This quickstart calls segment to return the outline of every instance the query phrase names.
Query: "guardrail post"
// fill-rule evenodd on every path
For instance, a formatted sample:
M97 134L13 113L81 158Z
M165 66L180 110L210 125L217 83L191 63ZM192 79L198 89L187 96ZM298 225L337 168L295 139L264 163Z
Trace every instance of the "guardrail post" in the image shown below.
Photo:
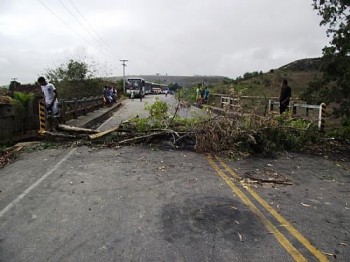
M97 107L98 109L105 106L105 101L103 95L101 98L100 96L98 100L97 101Z
M66 105L65 100L62 100L60 101L61 105L61 113L60 111L61 119L62 123L65 123L66 119Z
M46 129L46 107L45 102L41 99L39 102L39 124L40 122L39 129L39 133L41 133L45 131Z
M82 102L83 106L83 115L87 115L88 107L87 99L88 98L84 97Z
M268 113L271 113L273 110L273 103L271 99L269 99L268 104Z
M321 103L319 108L319 112L318 127L319 131L324 131L325 120L326 110L326 105L325 103Z
M76 119L77 119L78 115L78 101L75 97L74 102L74 107L73 118Z
M293 104L296 104L293 102L291 103L292 111L292 115L296 115L297 111L297 107Z

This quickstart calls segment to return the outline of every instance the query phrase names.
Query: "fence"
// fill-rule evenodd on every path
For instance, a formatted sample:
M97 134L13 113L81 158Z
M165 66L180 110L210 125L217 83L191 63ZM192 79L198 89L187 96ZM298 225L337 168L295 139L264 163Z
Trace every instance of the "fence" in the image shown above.
M230 110L235 108L238 107L239 107L239 100L238 98L234 98L225 96L222 96L221 99L221 108L228 109Z
M318 115L317 113L318 119L317 118L318 125L318 129L320 130L324 130L325 125L326 109L326 104L324 103L319 104L321 105L311 105L304 103L299 103L291 102L289 106L292 115L297 115L297 108L300 108L305 109L305 116L309 118L310 112L310 110L318 109ZM274 105L277 105L279 108L279 102L275 101L274 101L270 99L268 105L268 112L270 113L274 110Z
M103 106L104 104L103 98L101 96L97 96L95 97L78 99L68 100L60 100L59 105L60 110L61 120L64 124L67 120L79 118L78 117L83 115L87 115L87 113L91 112Z
M31 135L32 130L39 130L40 128L45 131L45 116L41 116L42 122L39 122L39 116L45 114L45 105L43 105L40 113L38 105L42 97L36 97L28 106L24 118L19 116L12 104L0 104L0 143L12 140L16 137L17 138L26 134ZM100 95L95 97L67 100L60 100L59 103L61 119L62 123L86 114L102 107L104 103L103 99Z
M267 104L269 99L276 99L276 97L249 96L236 96L232 97L227 94L212 93L209 97L209 105L221 108L228 110L240 111L242 113L250 113L254 112L255 114L264 115L267 113Z
M219 102L219 107L223 108L226 110L249 113L253 112L265 115L274 111L274 106L279 109L279 102L277 101L278 97L270 97L248 96L231 97L223 94L213 94L214 98L215 97L221 98L215 101ZM301 102L297 97L291 102L289 107L293 116L297 116L298 115L303 118L307 118L311 120L316 119L319 130L324 130L325 125L326 111L326 104L323 103L319 105L311 105ZM305 109L303 116L300 116L301 109ZM310 113L314 110L317 110L317 115ZM257 110L254 106L260 106L261 108ZM249 105L248 101L250 101L254 105ZM211 102L214 102L213 98Z

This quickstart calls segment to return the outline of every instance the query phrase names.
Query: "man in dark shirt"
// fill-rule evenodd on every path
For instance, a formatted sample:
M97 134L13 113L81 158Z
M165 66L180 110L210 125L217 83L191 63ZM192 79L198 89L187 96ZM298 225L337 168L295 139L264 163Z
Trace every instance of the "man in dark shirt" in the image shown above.
M290 97L291 99L291 89L288 85L288 81L285 79L283 79L281 85L281 91L279 99L280 105L280 114L281 114L286 111L287 107L288 108Z

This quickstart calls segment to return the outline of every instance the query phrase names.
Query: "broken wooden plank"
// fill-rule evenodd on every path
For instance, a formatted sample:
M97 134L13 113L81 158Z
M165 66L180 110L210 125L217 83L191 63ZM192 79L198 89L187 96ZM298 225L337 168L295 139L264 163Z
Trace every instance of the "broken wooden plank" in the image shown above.
M123 140L118 143L120 144L127 143L136 141L142 139L148 138L159 135L164 134L166 133L163 132L157 132L159 133L154 133L141 136L135 137L128 139Z
M102 137L110 133L118 130L119 126L118 124L118 126L101 132L95 134L89 135L89 137L91 140Z
M72 126L61 124L60 123L57 127L58 130L66 132L81 133L90 134L94 134L99 133L99 131L91 129L83 128Z

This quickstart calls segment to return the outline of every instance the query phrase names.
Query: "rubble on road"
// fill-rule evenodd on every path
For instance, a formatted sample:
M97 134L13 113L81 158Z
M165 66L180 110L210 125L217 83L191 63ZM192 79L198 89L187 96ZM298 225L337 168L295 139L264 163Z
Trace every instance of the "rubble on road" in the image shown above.
M16 146L18 145L11 147L0 151L0 168L2 168L9 163L14 159L17 157L18 153L22 150L23 146Z

